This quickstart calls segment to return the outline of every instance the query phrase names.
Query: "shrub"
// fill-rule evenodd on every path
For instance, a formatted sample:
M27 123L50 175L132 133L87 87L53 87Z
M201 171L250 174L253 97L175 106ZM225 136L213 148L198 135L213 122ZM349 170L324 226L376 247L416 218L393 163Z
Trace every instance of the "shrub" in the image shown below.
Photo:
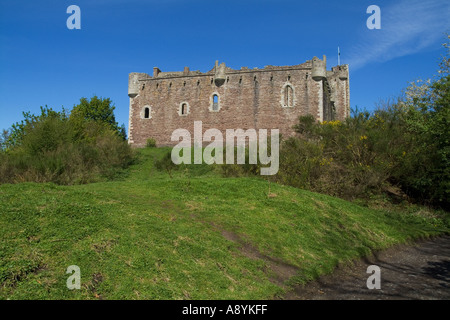
M449 105L445 108L420 108L416 105L407 105L405 100L400 99L394 103L388 103L371 114L364 112L354 112L353 116L343 121L315 122L311 124L310 117L299 117L299 124L295 127L299 135L283 142L280 151L280 169L275 178L280 183L348 199L362 199L367 200L383 194L403 198L407 197L415 202L448 208L450 176L449 147L448 137L450 136L448 121ZM405 195L397 193L400 189Z
M4 129L2 132L0 136L0 152L6 149L6 145L9 137L9 130Z
M450 205L450 79L449 71L450 50L450 41L445 44L447 53L442 62L437 80L417 81L412 83L398 100L385 103L380 106L372 113L353 110L352 116L343 121L325 121L321 123L316 122L313 116L301 116L295 129L299 136L287 140L281 145L280 156L280 169L276 178L278 182L349 199L369 199L373 197L379 198L385 194L425 204L441 207L448 210Z
M172 177L172 170L176 170L180 167L173 163L171 156L171 151L167 151L161 159L155 161L155 166L157 170L162 171L166 171L169 175L171 179Z
M149 148L155 148L156 146L156 140L152 138L148 138L146 141L146 147Z
M83 131L83 124L87 122L91 122L102 123L102 124L118 134L123 140L126 140L126 135L124 125L119 126L116 121L114 113L115 107L112 102L109 98L98 98L97 96L93 96L90 100L84 97L80 99L80 103L76 106L73 109L70 116L72 121L79 131Z
M358 113L356 116L345 121L332 121L320 123L312 122L309 116L299 118L299 124L295 127L300 136L291 138L282 143L280 153L280 170L276 177L278 182L347 199L364 198L375 192L382 186L386 178L385 173L377 167L376 155L374 151L374 141L367 127L368 117L366 113Z
M133 153L130 147L117 130L101 121L68 116L65 111L57 112L47 108L41 108L41 113L38 117L29 113L24 113L24 120L13 126L4 151L0 151L0 183L11 183L28 181L37 182L53 182L59 184L68 184L85 183L114 178L133 161Z

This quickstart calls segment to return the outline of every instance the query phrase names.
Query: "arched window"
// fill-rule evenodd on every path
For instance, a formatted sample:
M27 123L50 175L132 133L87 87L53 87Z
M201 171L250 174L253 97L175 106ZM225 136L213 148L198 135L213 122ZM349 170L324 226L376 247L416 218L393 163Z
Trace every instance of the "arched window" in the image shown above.
M151 119L151 106L147 105L145 105L142 110L140 114L142 120L143 119Z
M218 111L219 109L219 98L217 94L214 94L213 97L213 103L212 110L214 111Z
M291 83L287 82L282 86L281 91L281 95L280 103L281 107L286 108L293 108L295 105L295 90Z
M284 105L287 107L293 107L294 103L293 102L293 88L289 85L288 84L285 88L284 97Z
M187 104L185 103L183 103L181 107L181 113L182 115L186 115L187 113Z
M188 102L182 102L179 104L178 113L181 116L188 116L190 112L190 107Z
M280 99L280 103L281 107L286 108L294 108L296 103L295 96L295 87L288 81L282 86L280 94L281 98Z

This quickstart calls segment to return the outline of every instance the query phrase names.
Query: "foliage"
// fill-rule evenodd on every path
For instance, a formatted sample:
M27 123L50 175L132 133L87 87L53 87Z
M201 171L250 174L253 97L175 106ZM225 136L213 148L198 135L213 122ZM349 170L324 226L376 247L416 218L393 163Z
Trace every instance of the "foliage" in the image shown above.
M40 107L41 114L37 115L32 114L29 112L23 112L23 120L12 125L7 139L4 144L4 148L7 150L21 145L23 139L26 134L26 130L29 130L34 127L35 124L45 119L50 118L55 118L66 119L67 117L65 108L59 112L55 111L51 108L46 105L45 107Z
M280 150L280 169L274 180L281 183L351 200L359 199L366 201L386 194L394 202L406 200L449 209L450 201L450 77L449 72L450 46L448 41L444 46L447 52L441 63L438 75L435 80L415 81L408 86L401 97L396 100L383 103L372 113L356 109L352 110L351 116L343 121L330 121L316 122L314 115L301 116L298 123L294 128L299 135L282 142ZM233 167L224 167L224 176L239 176L256 173L242 166L237 169Z
M98 123L102 123L109 128L115 132L126 141L126 136L125 129L124 125L119 127L116 121L114 113L115 107L112 102L109 98L98 98L97 96L93 96L90 100L84 97L80 99L80 103L72 109L71 115L72 121L76 122L80 128L79 129L81 132L83 129L83 124L89 121L93 121Z
M0 152L6 149L6 145L9 138L10 132L9 130L5 129L3 129L0 136Z
M148 138L146 141L146 147L149 148L155 148L156 146L156 140L152 138Z
M24 118L21 122L14 124L5 142L1 142L4 152L0 153L0 183L11 183L28 181L41 182L52 182L60 184L72 184L92 182L104 179L112 179L131 163L133 156L132 150L120 134L111 124L99 119L80 117L80 109L74 108L70 114L63 110L58 112L43 106L39 115L34 115L28 112L23 114ZM85 109L88 115L90 110ZM115 118L110 116L109 120ZM91 101L95 101L94 97Z
M370 129L369 120L366 113L359 113L357 117L349 118L345 122L333 121L311 124L310 119L306 117L299 119L299 125L295 127L300 134L300 138L292 138L283 142L280 155L280 171L276 178L279 182L347 199L364 198L372 193L381 189L386 178L384 170L379 170L383 167L383 161L377 158L376 151L379 131Z
M155 162L155 168L160 171L166 171L170 178L172 178L172 171L178 169L179 167L173 163L171 156L171 151L167 151L163 157Z
M411 83L397 101L387 102L381 105L372 113L354 110L351 117L343 121L327 121L317 124L312 116L300 117L295 129L300 136L285 141L281 148L280 171L276 178L279 182L348 199L367 199L384 193L399 198L409 197L410 201L449 208L450 194L450 77L448 72L450 57L448 44L446 44L447 54L440 66L440 71L437 80L416 81Z

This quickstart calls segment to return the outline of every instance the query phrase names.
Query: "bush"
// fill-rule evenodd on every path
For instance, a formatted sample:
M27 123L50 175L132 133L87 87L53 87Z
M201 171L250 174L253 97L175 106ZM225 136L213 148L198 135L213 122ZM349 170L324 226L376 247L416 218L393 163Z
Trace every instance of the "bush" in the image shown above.
M83 124L87 122L91 122L102 123L102 124L118 134L123 140L126 140L126 136L125 129L124 125L119 126L116 121L114 113L115 107L112 102L109 98L98 98L97 96L93 96L90 100L84 97L80 99L80 103L76 106L73 109L70 116L73 123L77 126L79 131L83 131Z
M157 170L162 171L166 171L169 175L171 179L172 177L172 170L176 170L180 167L173 163L171 156L171 151L167 151L161 159L155 161L155 166Z
M350 200L355 199L367 200L385 194L395 198L408 198L414 202L448 208L450 175L448 154L449 146L448 137L450 136L448 123L449 115L443 116L443 109L435 108L427 111L421 110L416 106L406 106L405 101L400 98L397 102L387 104L373 113L361 112L354 112L353 116L342 122L338 121L311 122L309 117L299 117L299 124L295 127L299 135L283 142L280 151L280 169L275 178L281 183Z
M359 113L354 117L343 122L339 121L332 121L320 123L311 122L311 117L300 117L296 129L299 134L299 137L288 139L282 143L280 153L280 170L276 177L277 181L294 186L347 199L364 198L376 193L381 189L386 178L386 174L378 164L375 150L375 140L370 132L368 124L369 119L367 113Z
M4 149L0 154L0 183L12 183L28 181L35 182L52 182L66 185L70 184L85 183L114 178L124 170L133 160L133 154L131 148L116 129L100 121L84 118L81 122L79 117L69 117L65 111L57 112L47 108L41 108L41 113L38 117L25 112L23 121L14 125Z
M347 199L361 199L366 200L386 195L419 203L449 209L450 201L450 80L449 72L450 41L445 44L447 52L436 80L416 81L409 86L398 100L385 103L372 113L353 110L352 116L344 121L325 121L321 123L316 122L313 116L301 116L295 129L299 136L287 140L280 147L280 170L276 177L278 182Z
M152 138L148 138L146 141L146 147L149 148L155 148L156 146L156 140Z

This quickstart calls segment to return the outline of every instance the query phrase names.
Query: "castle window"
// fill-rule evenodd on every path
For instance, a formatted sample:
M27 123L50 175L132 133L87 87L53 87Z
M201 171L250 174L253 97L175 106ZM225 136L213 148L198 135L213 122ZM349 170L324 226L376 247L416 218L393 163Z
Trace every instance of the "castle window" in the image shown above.
M189 104L186 102L182 102L179 107L179 115L182 116L187 116L189 113Z
M288 82L283 86L281 94L281 99L280 104L281 102L282 107L290 107L288 108L294 107L294 89L292 85Z
M217 93L214 93L211 98L210 111L214 111L216 112L220 110L219 97Z
M214 111L218 111L219 107L218 97L219 96L215 95L213 97L213 109Z
M144 107L141 112L141 118L144 119L151 119L151 107L147 105L145 106Z
M284 95L285 101L285 105L288 107L292 107L293 105L293 90L291 86L289 85L288 84L285 88L285 97Z

